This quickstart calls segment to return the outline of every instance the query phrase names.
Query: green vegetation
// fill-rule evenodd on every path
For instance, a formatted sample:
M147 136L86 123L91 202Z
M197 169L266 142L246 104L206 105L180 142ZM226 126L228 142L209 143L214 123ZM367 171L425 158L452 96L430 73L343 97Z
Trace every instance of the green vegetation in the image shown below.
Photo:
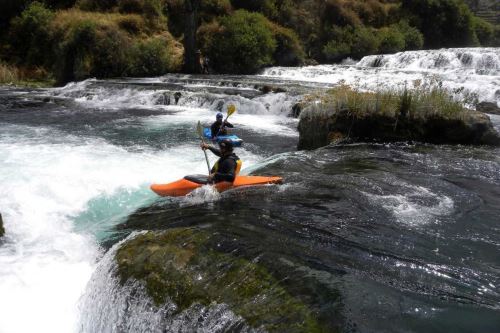
M222 73L254 73L264 66L273 65L292 66L308 63L338 62L348 57L359 59L367 55L425 48L473 46L500 46L500 27L475 16L462 0L212 0L200 0L195 23L191 24L191 36L197 35L197 46L210 61L210 71ZM91 77L136 76L147 76L179 71L183 68L185 33L188 20L193 17L187 14L185 4L196 0L3 0L0 5L0 60L22 69L28 74L41 68L50 77L55 77L59 83Z
M467 5L461 0L402 0L402 9L410 19L410 22L424 34L425 42L425 46L430 48L445 47L474 46L479 45L474 28L474 17Z
M455 118L465 114L469 111L458 101L454 100L447 90L443 89L439 84L425 85L420 85L420 82L416 82L413 89L393 90L384 90L376 92L365 92L357 90L345 85L340 86L330 90L325 95L321 96L322 103L329 105L331 110L335 111L348 110L348 112L357 117L364 117L368 115L375 114L391 117L397 117L401 115L405 117L414 119L427 117L436 115Z
M23 68L18 67L0 62L0 84L23 86L35 87L36 88L53 86L55 82L51 76L42 67L28 69L23 67Z
M44 68L54 76L59 83L95 77L100 78L123 76L160 75L166 72L180 70L182 51L180 44L166 31L147 17L149 8L144 16L134 13L125 14L116 12L102 13L83 11L76 9L53 11L40 2L33 2L17 17L12 20L9 33L6 38L9 42L6 52L13 63L30 68L39 67ZM135 3L137 7L132 6L132 2L117 1L118 8L133 12L132 9L147 8L148 1ZM89 1L82 1L78 3L83 7L94 5ZM152 10L151 15L162 16Z
M266 65L271 65L273 62L272 58L276 48L276 41L267 20L263 15L256 13L251 13L240 9L230 16L222 17L220 24L220 28L216 31L208 45L204 45L203 48L211 59L213 59L212 64L216 71L226 73L252 73Z
M411 140L439 144L460 144L489 145L498 146L500 138L487 115L481 112L469 110L460 103L456 101L443 89L439 83L422 86L420 82L416 82L413 90L406 89L390 91L366 92L355 90L347 86L340 86L323 94L308 97L301 107L300 121L298 126L300 135L298 149L314 149L344 140L370 142L374 141L385 142L398 142ZM468 102L472 104L474 97L470 96Z
M182 312L194 304L201 304L207 306L213 303L227 304L233 312L243 317L250 326L272 332L324 332L331 331L322 326L305 303L289 293L279 280L275 279L265 268L256 263L237 256L233 253L223 252L217 245L216 236L200 229L181 228L169 230L159 234L151 232L140 235L122 245L116 255L119 277L122 283L134 279L144 283L149 294L158 306L170 299L177 305L177 311Z

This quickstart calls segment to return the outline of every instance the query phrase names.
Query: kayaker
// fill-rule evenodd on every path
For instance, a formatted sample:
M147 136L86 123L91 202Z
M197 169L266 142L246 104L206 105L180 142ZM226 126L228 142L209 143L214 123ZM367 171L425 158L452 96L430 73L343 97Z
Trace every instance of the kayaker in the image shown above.
M205 143L201 143L201 148L204 150L208 149L216 156L220 157L213 167L209 176L208 179L209 182L234 182L236 176L239 172L241 168L242 162L239 158L233 151L233 145L230 140L224 139L219 144L219 150Z
M226 120L223 120L223 114L219 112L216 116L216 122L214 122L211 126L211 135L212 139L216 138L218 136L223 135L227 135L227 131L226 128L233 128L235 127Z

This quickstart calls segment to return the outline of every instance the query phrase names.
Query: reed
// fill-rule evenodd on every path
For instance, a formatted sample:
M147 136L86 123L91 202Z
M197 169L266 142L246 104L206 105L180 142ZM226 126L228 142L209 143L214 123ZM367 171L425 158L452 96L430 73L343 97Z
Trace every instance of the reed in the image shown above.
M431 85L414 86L412 90L406 87L399 89L393 89L371 92L359 90L346 85L341 85L328 91L321 99L322 103L329 105L336 111L347 111L358 117L364 117L369 115L376 114L393 117L424 118L432 116L440 116L448 118L454 118L459 117L468 111L468 110L461 101L457 100L445 89L439 84Z
M17 68L8 64L0 63L0 84L13 84L19 81L19 72Z

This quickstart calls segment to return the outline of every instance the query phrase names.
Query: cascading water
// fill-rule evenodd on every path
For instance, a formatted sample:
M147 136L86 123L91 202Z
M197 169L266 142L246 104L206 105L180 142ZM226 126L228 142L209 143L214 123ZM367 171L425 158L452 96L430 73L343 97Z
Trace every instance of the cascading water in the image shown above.
M409 51L388 55L377 55L364 57L357 63L350 65L326 65L297 68L276 67L266 69L263 73L263 77L303 81L308 81L332 84L339 84L343 83L363 89L370 90L411 88L425 84L433 85L441 84L451 92L462 98L477 98L479 102L489 102L496 103L500 108L500 48L466 48L462 49L451 49L416 51Z
M31 90L0 88L0 208L7 232L0 245L0 332L190 332L259 331L226 304L215 302L209 306L194 305L179 313L172 302L155 306L141 281L129 280L123 286L117 277L114 256L122 244L144 230L167 230L171 228L197 228L223 239L231 254L261 265L274 276L288 293L308 306L332 330L370 332L409 331L495 332L500 325L499 261L500 231L497 224L500 204L500 163L497 148L440 146L416 144L356 144L326 148L311 152L294 152L298 137L296 119L288 117L293 104L305 93L324 89L343 81L367 89L383 86L396 87L436 76L449 88L465 87L485 101L500 102L497 59L500 49L464 49L410 52L366 58L354 65L267 69L263 76L193 76L171 75L152 79L90 80L55 89ZM185 198L158 198L148 189L149 184L173 181L187 174L206 173L206 167L195 130L198 119L207 125L232 102L239 110L230 120L246 144L236 152L244 161L244 172L284 176L286 185L228 191L220 195L205 187ZM490 116L494 125L500 129L499 116Z

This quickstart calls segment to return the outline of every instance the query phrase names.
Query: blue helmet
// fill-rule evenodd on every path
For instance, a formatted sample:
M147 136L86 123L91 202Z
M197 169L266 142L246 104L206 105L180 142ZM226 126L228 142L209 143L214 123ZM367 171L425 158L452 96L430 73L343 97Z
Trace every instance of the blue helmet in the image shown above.
M216 119L223 119L223 114L220 112L218 112L216 116Z

